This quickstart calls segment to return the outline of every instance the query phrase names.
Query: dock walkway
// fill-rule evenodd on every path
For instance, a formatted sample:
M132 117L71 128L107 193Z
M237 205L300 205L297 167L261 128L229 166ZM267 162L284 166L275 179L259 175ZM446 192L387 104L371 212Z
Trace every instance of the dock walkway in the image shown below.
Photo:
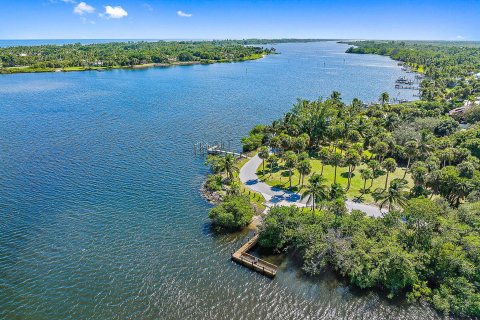
M263 274L269 277L275 277L278 268L277 266L266 261L262 260L247 253L251 249L255 246L258 240L258 235L254 236L237 250L237 251L232 254L232 260L249 268L253 270Z
M232 155L236 157L244 158L248 158L247 156L241 153L237 153L230 151L223 150L218 146L213 146L207 149L207 151L208 154L228 154Z

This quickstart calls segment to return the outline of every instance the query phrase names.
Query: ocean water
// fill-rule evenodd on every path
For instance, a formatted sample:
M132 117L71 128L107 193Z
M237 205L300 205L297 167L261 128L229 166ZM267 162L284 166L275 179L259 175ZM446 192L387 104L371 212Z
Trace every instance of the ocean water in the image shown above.
M201 196L199 189L207 173L203 158L193 156L193 144L200 141L231 140L232 145L239 149L239 140L255 124L269 122L285 113L299 97L311 99L328 96L332 90L339 90L346 102L357 96L365 101L374 101L384 90L397 97L393 81L403 73L394 61L376 55L345 55L346 46L330 42L302 44L283 44L275 46L281 54L250 62L99 72L20 74L0 76L0 319L370 319L435 319L439 316L427 306L409 305L402 301L388 301L380 292L356 290L330 273L314 278L305 276L291 258L284 259L275 279L271 280L230 262L230 253L239 246L247 232L219 236L211 231L207 215L210 206Z

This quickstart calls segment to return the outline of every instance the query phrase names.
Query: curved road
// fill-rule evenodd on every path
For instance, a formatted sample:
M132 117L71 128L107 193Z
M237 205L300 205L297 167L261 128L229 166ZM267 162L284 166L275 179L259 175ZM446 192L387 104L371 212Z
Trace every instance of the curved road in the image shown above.
M240 170L239 176L242 183L252 190L261 193L266 200L266 206L271 207L277 205L285 206L294 205L300 207L306 207L306 199L301 200L301 195L297 193L288 191L278 188L272 187L259 179L256 173L257 169L262 163L262 160L256 155L250 159ZM349 211L358 210L365 212L368 216L377 217L382 217L382 214L379 208L375 206L354 202L350 200L346 200L346 206Z

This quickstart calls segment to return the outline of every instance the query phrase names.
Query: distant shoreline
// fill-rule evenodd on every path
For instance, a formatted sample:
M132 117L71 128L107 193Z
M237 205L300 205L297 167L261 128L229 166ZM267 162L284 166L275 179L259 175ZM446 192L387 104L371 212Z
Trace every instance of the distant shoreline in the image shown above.
M120 68L129 69L138 69L152 67L165 67L183 65L205 64L246 61L259 59L276 52L274 48L266 48L257 46L259 40L252 40L238 41L225 40L221 41L199 41L117 42L82 45L81 43L59 45L44 45L0 47L0 74L51 72L91 71L101 71Z
M138 70L142 69L180 66L203 65L222 63L230 63L250 61L261 59L267 56L268 54L257 55L241 59L223 60L199 61L189 61L181 62L179 61L167 63L149 63L130 66L117 66L105 67L97 66L99 67L92 66L84 67L80 66L76 67L54 68L38 68L22 67L0 68L0 75L5 75L23 73L37 73L60 72L70 72L93 71L99 71L99 72L117 69L125 69Z

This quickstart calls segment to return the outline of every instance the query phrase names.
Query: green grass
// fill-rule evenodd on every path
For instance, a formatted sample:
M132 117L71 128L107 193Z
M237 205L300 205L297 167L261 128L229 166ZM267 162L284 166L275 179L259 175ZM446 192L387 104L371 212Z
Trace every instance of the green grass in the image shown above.
M261 164L257 170L260 179L271 186L279 187L283 189L289 189L289 184L288 171L283 168L281 163L277 170L274 170L271 177L267 162L265 168L265 175L262 175L262 168ZM362 193L364 180L361 178L360 169L367 167L364 163L356 168L352 175L351 186L347 193L347 197L351 199L359 197ZM362 200L366 203L375 203L370 193L377 188L384 188L386 175L382 175L374 180L372 187L369 188L370 184L370 180L367 180L367 193L363 195ZM337 167L337 182L345 188L347 187L348 179L348 167ZM292 191L294 191L302 193L307 187L299 185L299 174L297 170L294 170L292 176ZM334 167L326 165L323 172L323 176L327 179L325 184L329 185L333 183L334 179ZM311 159L310 161L312 165L312 174L316 173L320 174L321 170L321 161L317 159ZM397 168L397 170L389 175L389 182L396 178L403 178L404 168ZM413 186L413 182L409 174L407 174L406 178L409 188ZM304 177L304 184L307 185L309 176Z

